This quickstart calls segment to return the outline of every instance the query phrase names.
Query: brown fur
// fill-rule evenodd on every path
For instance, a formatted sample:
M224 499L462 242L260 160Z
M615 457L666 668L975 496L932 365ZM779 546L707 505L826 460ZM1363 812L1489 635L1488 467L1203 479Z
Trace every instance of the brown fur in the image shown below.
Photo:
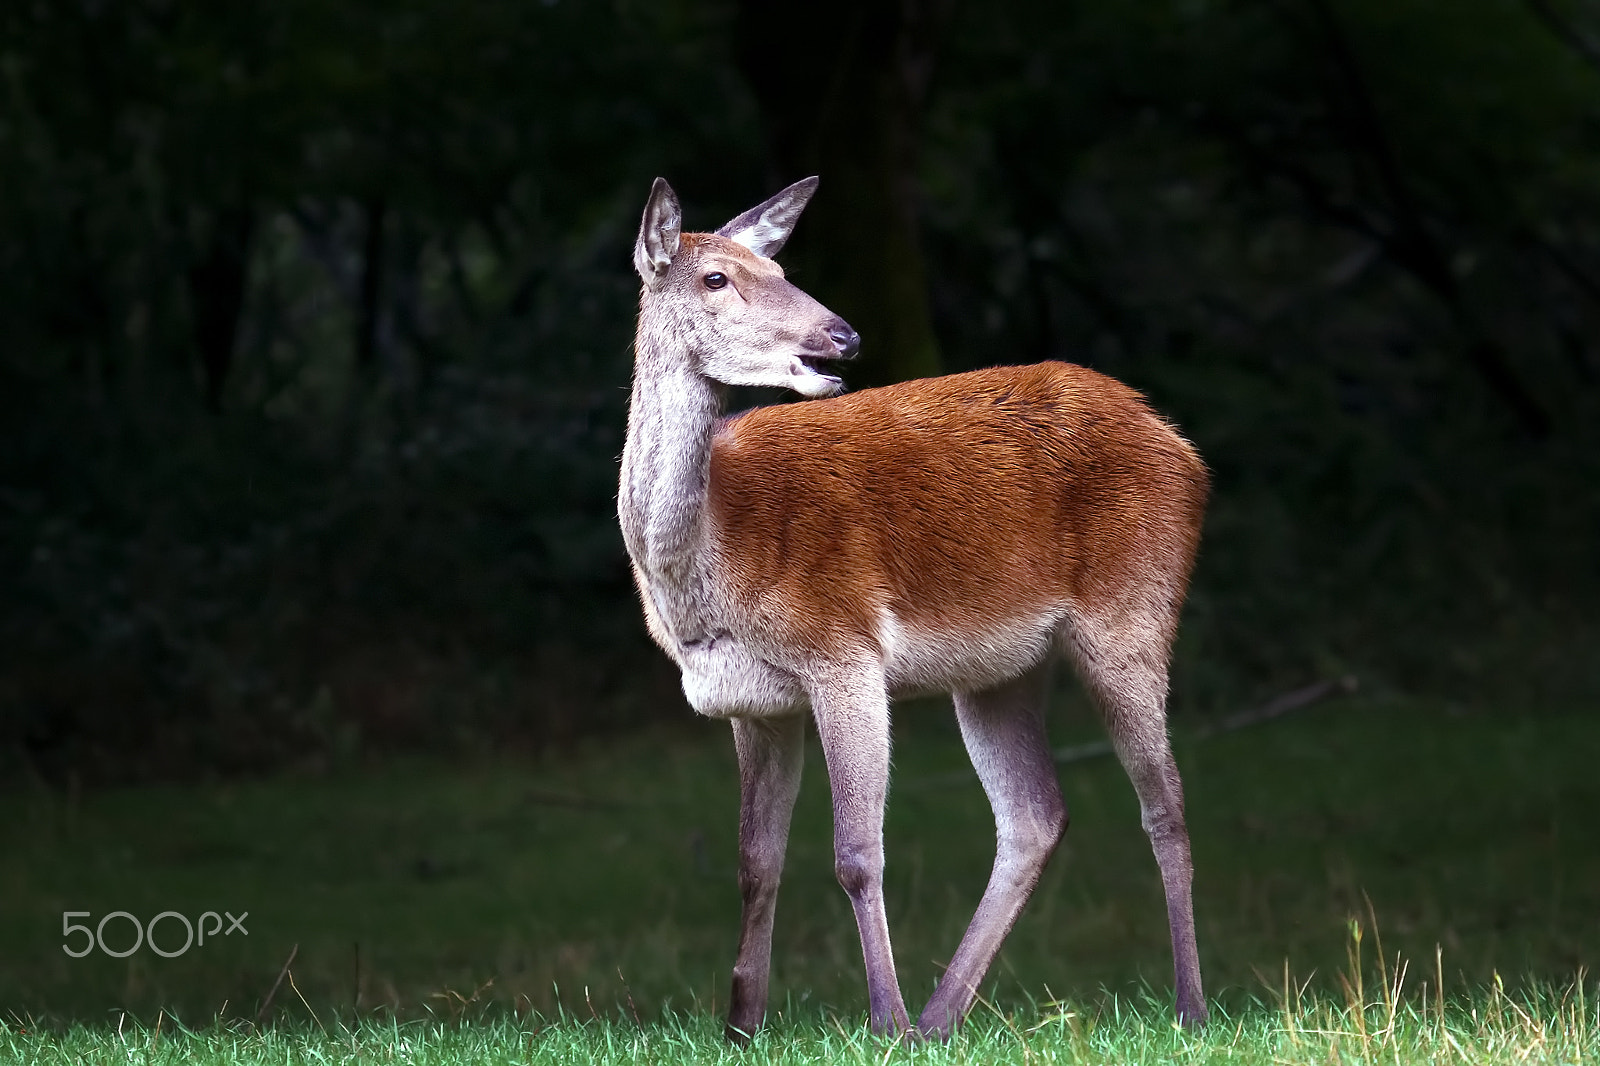
M743 609L766 619L775 641L804 645L823 655L877 648L876 623L882 607L927 630L960 633L1005 615L1032 616L1070 600L1087 614L1112 620L1142 608L1151 596L1164 607L1163 636L1169 642L1197 544L1207 488L1205 469L1188 443L1147 408L1139 394L1106 376L1068 363L1000 367L874 389L826 400L757 409L725 422L713 439L708 500L711 527Z

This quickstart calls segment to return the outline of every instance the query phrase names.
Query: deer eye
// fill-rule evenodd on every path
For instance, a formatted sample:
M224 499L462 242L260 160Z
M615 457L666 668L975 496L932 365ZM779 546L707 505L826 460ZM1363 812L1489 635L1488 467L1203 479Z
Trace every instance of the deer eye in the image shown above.
M715 290L719 290L726 286L728 280L726 276L719 272L712 272L705 275L703 279L704 284L708 289Z

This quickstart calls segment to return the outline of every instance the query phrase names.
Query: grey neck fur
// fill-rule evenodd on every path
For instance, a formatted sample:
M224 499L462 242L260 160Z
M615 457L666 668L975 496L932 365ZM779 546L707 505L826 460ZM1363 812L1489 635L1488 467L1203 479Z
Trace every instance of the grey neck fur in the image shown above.
M697 371L697 359L680 338L685 335L663 319L647 295L639 320L635 369L619 488L619 518L630 556L652 585L664 582L681 587L694 583L695 562L703 541L703 517L708 478L712 434L723 407L723 387Z

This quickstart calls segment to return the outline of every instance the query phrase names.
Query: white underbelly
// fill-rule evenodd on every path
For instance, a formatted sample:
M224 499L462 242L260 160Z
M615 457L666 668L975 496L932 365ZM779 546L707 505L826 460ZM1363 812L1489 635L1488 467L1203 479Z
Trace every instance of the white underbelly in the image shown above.
M993 626L980 632L943 633L917 630L888 615L879 628L889 690L893 697L907 697L959 691L975 692L1008 682L1029 671L1052 653L1061 620L1046 616Z
M981 632L927 632L903 625L891 615L886 616L879 633L887 691L893 699L960 691L980 691L1009 681L1032 669L1052 653L1063 620L1048 615L990 627ZM674 648L687 701L695 711L710 718L779 716L807 710L809 700L799 678L761 659L741 639L727 634Z

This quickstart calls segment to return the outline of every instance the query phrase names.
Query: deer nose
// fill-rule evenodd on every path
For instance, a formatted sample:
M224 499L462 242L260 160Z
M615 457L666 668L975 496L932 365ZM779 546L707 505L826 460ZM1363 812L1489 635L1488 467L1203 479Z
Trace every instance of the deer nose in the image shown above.
M829 329L829 336L838 351L840 358L852 358L859 353L860 337L850 326L841 319L836 319Z

